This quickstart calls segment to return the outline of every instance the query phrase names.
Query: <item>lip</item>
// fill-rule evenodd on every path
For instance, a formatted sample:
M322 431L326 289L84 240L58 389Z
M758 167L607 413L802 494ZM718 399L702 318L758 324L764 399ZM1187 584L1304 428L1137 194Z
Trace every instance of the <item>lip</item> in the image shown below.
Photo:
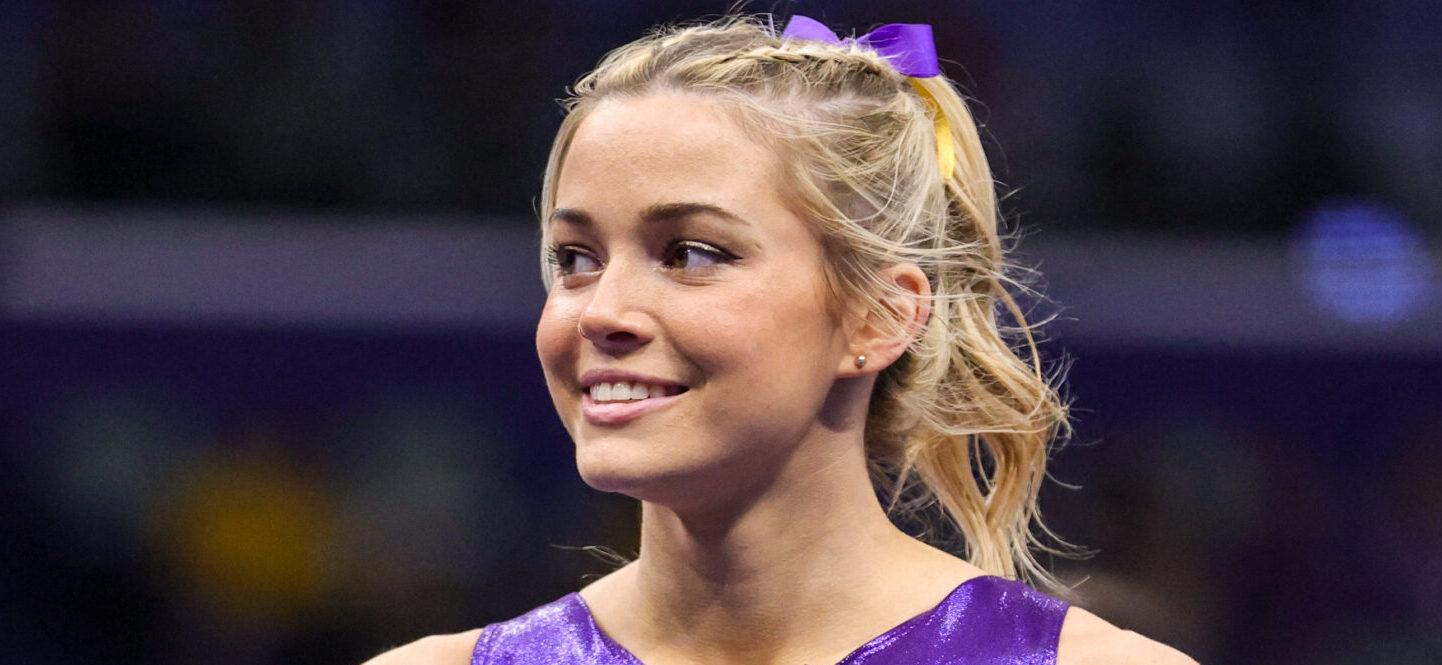
M584 373L580 378L580 386L582 391L586 391L595 384L604 382L609 383L621 382L634 383L640 382L649 385L656 385L666 387L687 387L682 384L661 378L628 371L613 369L594 369Z
M582 394L582 412L588 423L600 426L618 426L635 420L645 415L666 407L685 395L688 391L672 395L632 401L596 403L587 392Z

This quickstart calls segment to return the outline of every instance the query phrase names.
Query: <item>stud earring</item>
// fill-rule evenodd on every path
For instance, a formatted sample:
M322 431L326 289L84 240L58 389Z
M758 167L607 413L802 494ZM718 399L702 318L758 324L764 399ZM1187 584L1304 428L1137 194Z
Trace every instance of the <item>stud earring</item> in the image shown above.
M855 359L855 367L859 369L863 367L866 363L866 359L865 355L858 355Z

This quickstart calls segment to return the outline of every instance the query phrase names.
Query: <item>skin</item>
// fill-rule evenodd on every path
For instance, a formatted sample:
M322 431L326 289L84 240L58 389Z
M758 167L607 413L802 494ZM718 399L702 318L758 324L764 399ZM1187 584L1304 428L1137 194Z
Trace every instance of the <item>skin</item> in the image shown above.
M903 353L910 336L889 336L862 315L832 319L826 307L822 249L778 191L774 156L748 139L707 97L663 91L638 98L605 100L580 126L558 178L556 208L577 211L548 221L561 263L537 328L536 347L556 410L576 444L577 469L588 484L601 491L625 493L642 501L641 551L638 559L580 591L601 629L649 665L730 662L760 663L834 663L873 637L938 603L959 584L983 572L894 528L875 497L866 470L862 432L875 375ZM581 373L599 367L631 370L685 384L690 390L665 408L619 426L593 425L582 416ZM1177 653L1073 608L1063 626L1061 662L1191 663ZM377 658L376 663L465 662L477 635L473 632L429 638ZM913 296L888 301L916 331L929 317L927 280L917 266L898 263L884 273ZM737 220L704 212L662 221L640 220L651 205L695 201L727 209ZM859 353L869 360L860 370L852 363Z

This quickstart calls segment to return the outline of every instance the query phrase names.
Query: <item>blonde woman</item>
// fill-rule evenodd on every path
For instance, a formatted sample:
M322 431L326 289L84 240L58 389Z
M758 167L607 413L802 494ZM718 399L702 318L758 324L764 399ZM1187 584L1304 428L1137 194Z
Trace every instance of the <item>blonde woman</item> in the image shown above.
M555 408L575 443L578 471L591 488L636 497L642 506L639 558L585 587L519 617L461 634L427 638L377 657L376 663L669 665L680 664L1189 663L1191 659L1030 587L1059 590L1035 559L1038 491L1050 442L1066 425L1066 408L1043 372L1026 324L1003 336L997 312L1022 320L1009 293L992 178L967 107L937 67L929 26L891 24L859 38L840 39L816 21L796 16L779 35L765 17L732 16L705 24L664 28L612 52L577 84L545 172L540 218L548 298L537 329L536 346ZM931 504L939 506L964 540L965 560L905 533L890 518Z

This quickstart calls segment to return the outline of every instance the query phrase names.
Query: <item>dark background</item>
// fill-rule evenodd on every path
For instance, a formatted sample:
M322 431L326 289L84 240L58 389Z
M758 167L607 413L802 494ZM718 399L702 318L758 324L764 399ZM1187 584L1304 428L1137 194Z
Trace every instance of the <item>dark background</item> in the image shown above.
M536 266L533 209L564 89L606 52L660 22L717 14L724 2L41 2L0 3L0 386L0 662L353 663L423 634L457 631L508 618L567 592L607 566L577 548L593 544L634 552L636 505L582 485L536 363L531 331L543 295ZM1079 436L1055 456L1054 476L1081 489L1048 486L1041 506L1058 532L1098 554L1055 566L1096 613L1213 663L1434 663L1442 649L1442 309L1442 73L1442 20L1433 2L890 3L841 1L751 4L863 32L882 22L931 22L947 72L971 95L1023 254L1055 301L1047 357L1068 361Z

